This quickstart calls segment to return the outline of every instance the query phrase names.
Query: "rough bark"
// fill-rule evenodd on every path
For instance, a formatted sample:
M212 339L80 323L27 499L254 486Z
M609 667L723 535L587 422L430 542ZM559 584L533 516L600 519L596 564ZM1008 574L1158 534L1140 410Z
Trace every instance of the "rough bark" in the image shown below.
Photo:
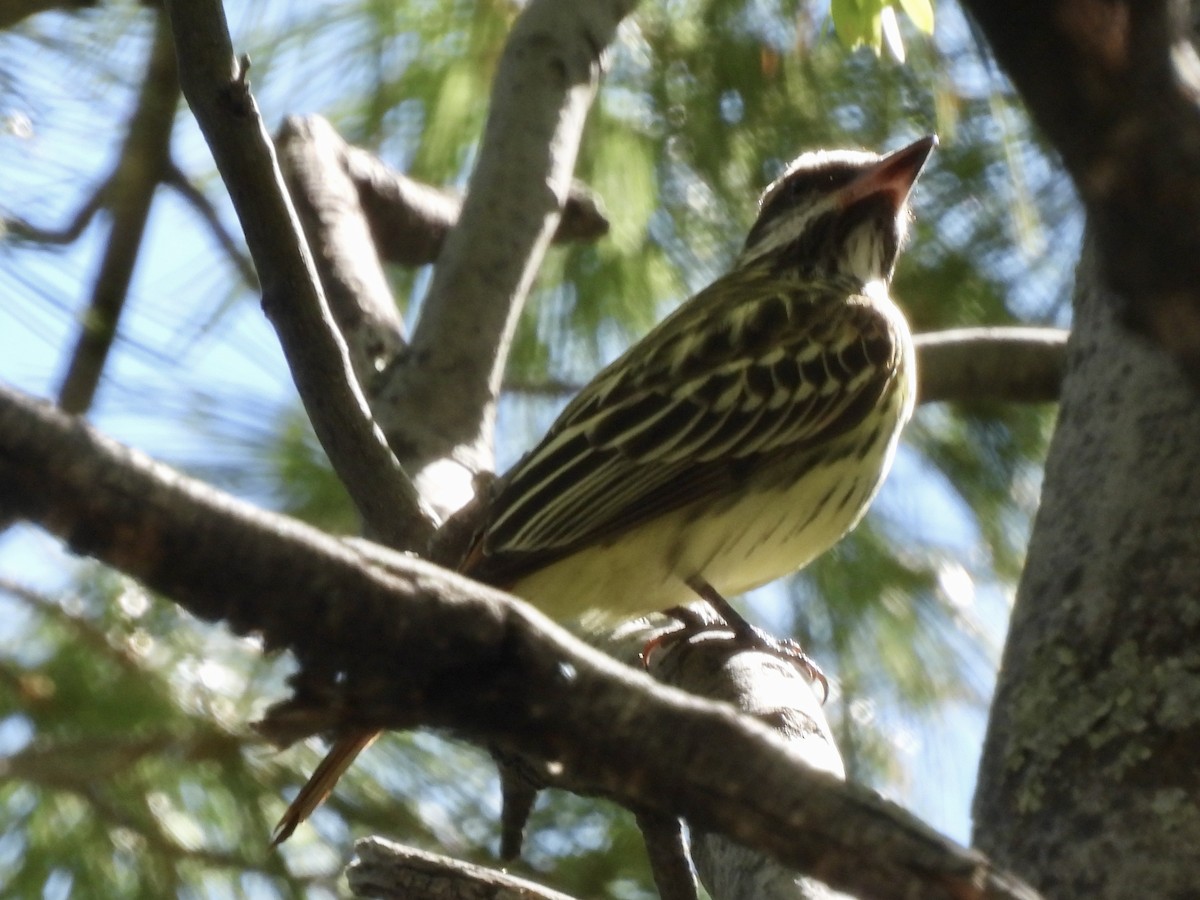
M1058 425L1047 461L1044 492L1012 619L982 761L975 809L978 845L1052 897L1129 898L1195 896L1200 835L1200 770L1194 760L1200 736L1200 408L1193 384L1166 353L1120 326L1116 311L1125 306L1102 285L1103 262L1093 240L1082 260Z
M823 711L819 693L802 667L771 654L749 650L736 651L736 641L722 640L709 630L670 645L664 653L652 655L648 668L658 679L698 695L726 701L773 728L812 768L844 780L844 766ZM765 855L722 837L696 828L691 833L691 855L699 877L710 896L724 900L848 900L847 895L833 891L817 879L803 876Z
M356 843L356 856L346 873L351 888L356 895L384 900L416 900L421 897L439 900L574 900L568 896L509 874L372 837Z

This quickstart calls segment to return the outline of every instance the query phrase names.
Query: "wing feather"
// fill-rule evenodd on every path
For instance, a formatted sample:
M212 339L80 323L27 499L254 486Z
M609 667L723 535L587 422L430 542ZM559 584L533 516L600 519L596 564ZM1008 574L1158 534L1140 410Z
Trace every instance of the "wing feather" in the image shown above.
M869 298L858 296L845 284L789 283L746 285L744 271L719 280L659 325L655 331L602 373L565 409L542 442L512 469L493 501L491 518L470 573L503 584L591 542L603 542L669 511L731 490L756 467L819 446L855 427L873 408L892 374L900 343L890 317Z

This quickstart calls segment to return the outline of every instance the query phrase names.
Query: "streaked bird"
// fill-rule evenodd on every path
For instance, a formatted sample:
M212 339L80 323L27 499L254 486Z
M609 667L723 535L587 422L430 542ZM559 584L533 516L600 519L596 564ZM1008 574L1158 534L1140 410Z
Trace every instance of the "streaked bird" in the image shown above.
M937 139L930 135L886 156L856 151L820 151L802 154L762 195L759 214L731 271L691 298L584 387L537 445L502 480L463 571L474 578L508 590L555 618L610 622L684 604L707 590L725 597L755 588L801 568L844 536L862 517L890 466L901 429L912 413L915 389L914 351L908 324L887 290L908 222L907 198ZM290 806L277 828L275 843L285 839L328 794L339 776L377 732L355 732L340 739Z

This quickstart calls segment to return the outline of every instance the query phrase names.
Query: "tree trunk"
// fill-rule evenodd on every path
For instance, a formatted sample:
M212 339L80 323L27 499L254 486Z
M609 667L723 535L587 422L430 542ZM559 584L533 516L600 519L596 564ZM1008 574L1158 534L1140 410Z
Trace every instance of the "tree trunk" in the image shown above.
M1100 282L1097 256L1089 239L1078 270L1075 319L1057 429L1046 466L1043 494L1015 607L983 755L975 804L976 846L1053 898L1195 897L1200 882L1200 764L1200 413L1200 395L1174 360L1115 322L1116 297Z

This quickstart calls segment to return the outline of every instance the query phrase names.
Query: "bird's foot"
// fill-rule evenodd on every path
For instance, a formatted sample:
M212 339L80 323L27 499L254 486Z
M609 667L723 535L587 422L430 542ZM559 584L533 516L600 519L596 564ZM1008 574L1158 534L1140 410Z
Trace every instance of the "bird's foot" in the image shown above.
M822 704L829 699L829 682L822 670L803 650L796 641L789 639L780 639L752 625L710 584L700 576L693 576L687 580L688 586L717 613L736 640L746 648L763 651L790 662L802 671L811 682L819 683L822 690ZM699 616L684 607L675 607L665 613L683 623L684 631L697 630L704 624ZM658 638L650 644L660 643L663 638ZM643 657L652 647L648 644Z

